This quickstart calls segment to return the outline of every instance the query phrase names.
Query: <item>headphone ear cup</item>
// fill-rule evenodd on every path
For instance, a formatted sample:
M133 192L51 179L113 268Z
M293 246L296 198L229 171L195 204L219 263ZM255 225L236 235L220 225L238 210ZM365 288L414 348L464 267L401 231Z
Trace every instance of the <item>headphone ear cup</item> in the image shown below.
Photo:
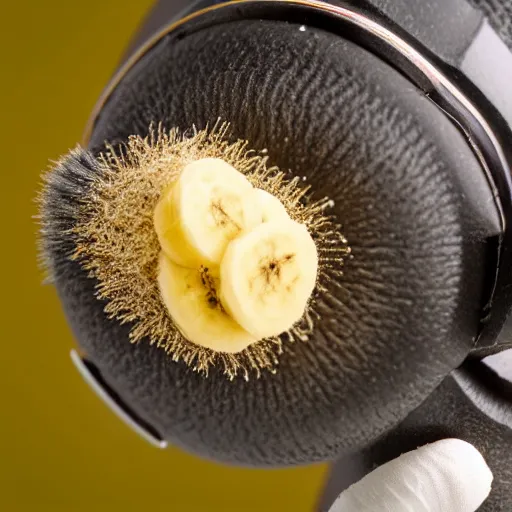
M447 62L453 65L459 64L480 25L483 12L498 29L510 47L512 36L508 21L512 15L512 10L507 0L430 0L427 5L423 0L364 0L357 3L356 7L368 12L375 11L381 16L387 17L393 23L411 35L433 52L440 56ZM213 0L205 0L191 5L184 0L169 1L159 0L153 8L133 39L123 59L124 61L165 26L189 14L211 7L220 2ZM344 7L344 2L329 0L324 3Z
M400 74L361 47L327 31L282 22L238 21L219 25L176 39L169 34L144 55L121 80L98 115L88 149L98 155L107 142L115 146L133 135L147 136L151 123L162 123L163 128L203 128L220 120L231 122L232 138L247 140L253 149L268 151L269 163L306 180L315 198L330 197L333 206L331 212L353 251L339 278L331 280L318 297L318 318L308 342L284 343L276 374L265 372L258 378L229 380L215 367L206 378L145 340L134 346L129 340L129 327L104 315L105 304L95 298L94 282L77 263L54 256L59 263L56 284L70 322L82 348L108 384L133 411L169 440L204 456L232 463L279 466L327 460L367 443L396 424L423 401L451 370L462 362L470 350L479 325L486 261L486 238L495 231L497 213L485 178L465 139L442 112ZM75 195L63 197L63 202L80 200L88 190L75 188Z

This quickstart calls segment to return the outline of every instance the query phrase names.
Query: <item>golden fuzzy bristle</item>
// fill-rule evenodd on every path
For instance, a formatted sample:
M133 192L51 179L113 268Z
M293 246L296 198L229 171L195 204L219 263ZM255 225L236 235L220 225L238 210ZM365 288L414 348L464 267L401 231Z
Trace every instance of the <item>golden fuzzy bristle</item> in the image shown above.
M72 230L76 244L72 257L84 267L97 282L98 298L107 301L105 311L109 317L132 324L130 335L132 343L145 339L166 351L174 361L182 360L193 369L207 375L211 365L220 366L228 378L232 379L239 374L248 379L251 371L258 376L263 369L275 371L282 348L283 336L262 340L235 354L216 352L187 341L174 324L161 298L157 281L157 266L160 247L153 225L153 212L162 191L177 178L184 167L193 161L205 158L221 158L243 173L253 185L275 195L284 205L290 217L306 226L317 244L319 267L316 291L323 291L328 281L340 275L344 257L351 252L337 225L325 212L329 204L328 198L313 200L308 194L310 187L304 187L299 177L287 178L285 173L275 167L267 168L268 157L248 150L248 141L227 142L228 125L222 124L211 130L194 131L190 137L176 131L164 132L162 128L151 130L148 137L131 136L120 152L109 146L98 158L99 171L92 180L89 192L82 200L78 217ZM309 302L302 320L286 333L288 340L306 340L313 328L313 317L318 316L315 312L315 293Z

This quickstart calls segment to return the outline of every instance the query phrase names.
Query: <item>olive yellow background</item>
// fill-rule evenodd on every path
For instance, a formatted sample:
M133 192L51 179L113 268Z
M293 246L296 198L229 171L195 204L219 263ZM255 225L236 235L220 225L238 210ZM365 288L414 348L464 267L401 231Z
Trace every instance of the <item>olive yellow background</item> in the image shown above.
M80 140L87 117L138 25L151 6L151 0L90 0L86 2L63 0L20 0L2 3L0 18L0 95L1 224L0 419L0 510L9 511L161 511L313 511L325 473L325 466L284 470L255 470L224 467L200 460L173 448L163 451L152 447L127 428L89 389L72 367L68 354L74 343L53 289L41 286L41 275L36 262L36 208L34 201L41 171Z

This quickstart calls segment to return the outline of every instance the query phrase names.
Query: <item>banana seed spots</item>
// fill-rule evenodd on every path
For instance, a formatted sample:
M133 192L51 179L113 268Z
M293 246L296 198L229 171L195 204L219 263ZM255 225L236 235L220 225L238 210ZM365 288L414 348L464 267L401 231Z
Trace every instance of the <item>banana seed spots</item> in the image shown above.
M279 288L285 286L286 291L290 291L293 289L293 285L298 279L298 275L296 275L290 279L287 279L287 283L282 282L283 273L287 265L291 263L295 257L295 254L291 253L278 258L276 257L266 259L263 264L259 267L257 275L252 279L250 281L249 286L251 291L255 285L261 287L260 298L264 301L267 294L271 292L275 293L278 292Z
M207 299L208 303L212 309L218 308L217 307L219 303L218 300L215 296L211 295L209 295Z
M217 199L211 203L211 214L214 221L215 226L223 228L228 232L230 237L234 237L238 235L242 230L242 228L238 222L229 214L226 207L221 199Z
M205 296L207 302L209 306L213 309L219 309L224 311L221 304L220 299L218 298L216 286L215 281L209 273L208 267L201 267L200 271L201 281L206 291Z

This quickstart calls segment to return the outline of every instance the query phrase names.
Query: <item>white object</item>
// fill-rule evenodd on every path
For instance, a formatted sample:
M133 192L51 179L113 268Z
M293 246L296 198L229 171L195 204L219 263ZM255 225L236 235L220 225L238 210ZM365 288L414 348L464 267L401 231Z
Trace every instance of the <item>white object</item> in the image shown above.
M392 461L378 468L341 494L331 508L329 512L475 512L485 500L489 494L493 477L490 470L481 454L469 443L456 439L445 439L404 454Z

